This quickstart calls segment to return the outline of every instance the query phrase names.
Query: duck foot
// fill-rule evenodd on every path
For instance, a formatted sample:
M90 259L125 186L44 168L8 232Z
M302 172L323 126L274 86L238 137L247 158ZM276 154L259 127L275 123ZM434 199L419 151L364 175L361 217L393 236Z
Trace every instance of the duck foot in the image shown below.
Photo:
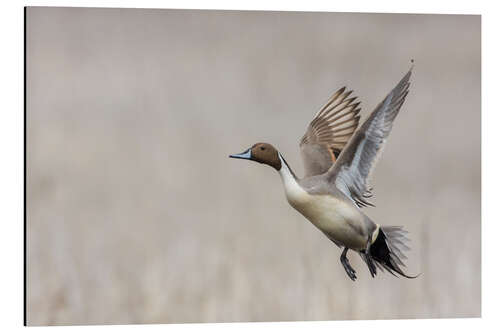
M346 255L349 248L345 247L341 255L340 260L347 274L352 281L355 281L357 277L356 276L356 271L352 268Z
M376 273L376 268L373 262L370 252L371 241L371 237L369 237L366 248L365 253L366 262L370 272L371 276L374 278L377 272Z

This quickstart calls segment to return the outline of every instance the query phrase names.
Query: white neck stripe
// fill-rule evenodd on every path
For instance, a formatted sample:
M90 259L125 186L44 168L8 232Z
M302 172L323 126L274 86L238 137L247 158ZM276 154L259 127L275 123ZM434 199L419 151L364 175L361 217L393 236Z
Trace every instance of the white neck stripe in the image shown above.
M298 183L296 178L285 161L282 156L278 152L281 163L281 168L279 171L283 184L287 198L289 202L295 198L302 197L306 193Z

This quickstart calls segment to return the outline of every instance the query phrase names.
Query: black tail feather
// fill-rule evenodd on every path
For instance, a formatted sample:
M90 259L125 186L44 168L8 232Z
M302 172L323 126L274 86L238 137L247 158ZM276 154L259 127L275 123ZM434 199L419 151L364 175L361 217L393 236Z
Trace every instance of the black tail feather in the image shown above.
M410 249L406 244L409 240L405 235L408 233L400 227L395 227L391 226L389 227L380 227L378 235L374 242L371 245L369 249L369 253L361 255L362 257L367 263L366 256L370 256L376 263L379 268L384 267L389 272L394 275L397 274L406 278L412 279L417 277L421 274L414 276L410 276L403 272L400 266L406 267L402 260L408 258L402 253Z

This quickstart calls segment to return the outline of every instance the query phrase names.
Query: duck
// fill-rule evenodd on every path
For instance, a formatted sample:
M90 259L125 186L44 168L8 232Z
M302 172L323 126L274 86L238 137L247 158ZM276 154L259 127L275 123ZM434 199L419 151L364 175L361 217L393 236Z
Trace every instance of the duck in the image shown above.
M377 106L359 128L360 114L360 103L345 86L336 91L316 114L308 126L299 143L300 151L304 166L305 175L299 179L281 153L272 144L261 142L256 143L242 153L229 155L230 158L249 160L270 166L279 173L288 203L308 220L336 245L341 249L340 261L348 277L354 282L358 275L351 265L347 256L349 250L358 253L367 266L370 274L374 279L378 269L382 271L386 270L393 275L408 278L417 278L402 271L407 257L405 253L410 250L408 232L401 226L380 226L361 210L366 207L374 205L368 200L373 196L373 189L370 185L372 173L386 143L396 117L399 113L408 94L413 65L397 84Z

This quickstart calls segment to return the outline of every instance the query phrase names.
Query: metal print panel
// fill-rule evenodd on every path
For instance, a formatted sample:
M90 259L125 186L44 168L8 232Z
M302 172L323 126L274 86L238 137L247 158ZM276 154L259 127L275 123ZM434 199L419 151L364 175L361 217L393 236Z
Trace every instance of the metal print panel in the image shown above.
M26 312L28 325L53 325L278 321L471 317L481 315L480 170L481 18L473 15L441 15L130 9L27 7L26 12Z

